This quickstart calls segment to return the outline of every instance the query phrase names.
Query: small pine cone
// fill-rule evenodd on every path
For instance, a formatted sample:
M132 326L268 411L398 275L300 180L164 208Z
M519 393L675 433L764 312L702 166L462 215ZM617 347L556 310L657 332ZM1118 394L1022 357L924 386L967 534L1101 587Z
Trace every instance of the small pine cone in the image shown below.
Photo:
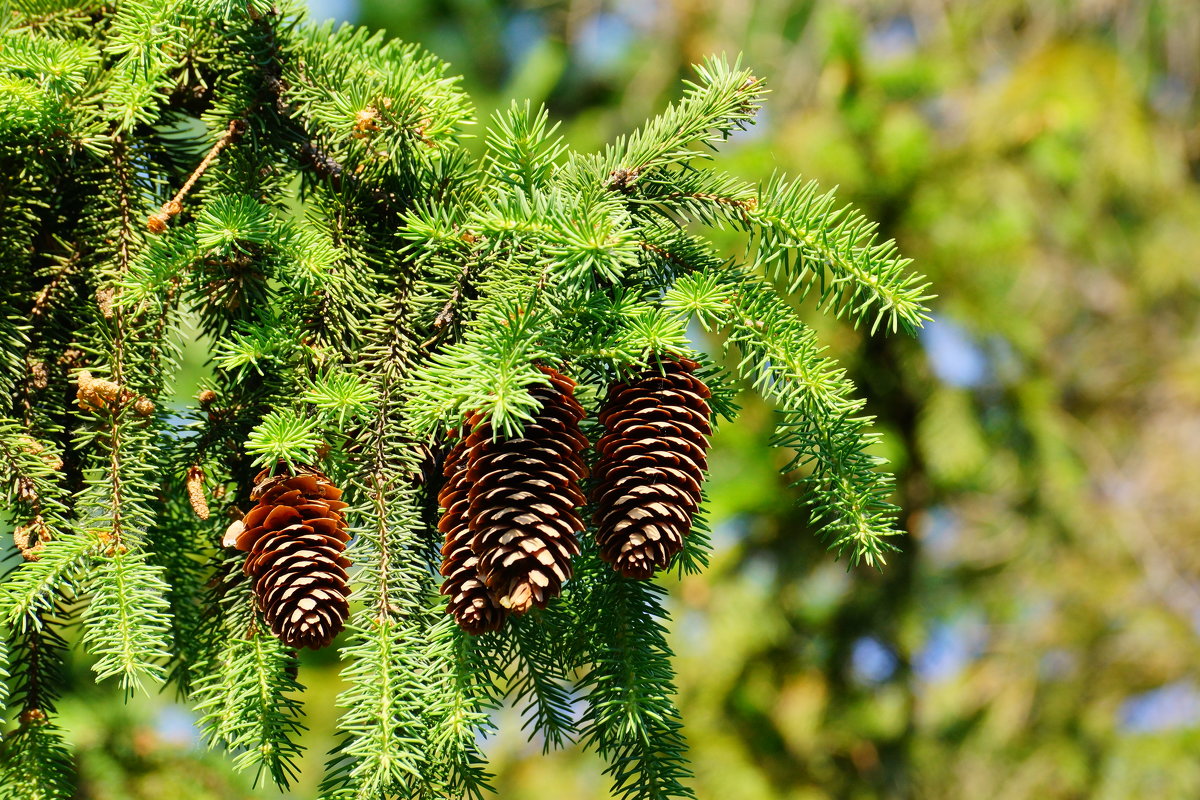
M467 521L468 496L463 480L467 472L468 453L465 438L460 438L447 456L443 470L446 481L438 496L439 503L444 510L438 526L445 538L441 553L444 558L440 572L445 578L440 592L449 597L447 610L464 630L475 635L499 630L503 626L507 613L481 579L478 572L478 559L470 547L472 536Z
M199 465L191 465L187 471L185 485L190 504L195 514L202 520L207 520L210 515L210 509L206 498L204 486L206 477L203 468Z
M226 536L226 544L249 553L242 570L254 580L254 591L269 626L285 645L319 649L328 645L342 628L348 613L347 559L342 554L349 537L342 511L348 505L340 500L342 492L317 470L302 467L298 474L269 475L267 469L260 473L249 498L257 503L240 522L235 522Z
M625 577L646 579L669 564L683 546L684 537L690 532L693 516L700 503L710 428L709 389L693 373L698 365L689 359L662 358L659 365L654 363L630 383L614 383L598 419L607 430L596 445L600 456L595 472L596 481L592 496L600 556Z
M552 385L534 387L530 392L542 405L520 437L493 441L491 425L480 426L466 438L467 470L463 480L467 487L467 519L472 536L470 550L478 556L477 572L500 605L515 614L525 613L532 605L541 608L561 592L562 583L573 575L569 559L580 551L576 535L584 526L575 510L585 499L577 484L587 473L581 454L588 442L577 427L585 412L573 396L575 382L552 369L542 368Z

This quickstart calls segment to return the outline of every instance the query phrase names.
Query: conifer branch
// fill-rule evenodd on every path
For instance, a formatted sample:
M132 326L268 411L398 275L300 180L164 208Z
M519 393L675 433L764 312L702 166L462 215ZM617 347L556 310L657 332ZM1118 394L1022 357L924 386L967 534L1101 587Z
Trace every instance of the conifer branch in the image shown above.
M69 798L74 795L73 764L62 734L51 718L62 681L62 657L67 645L56 629L61 626L64 616L60 601L56 600L48 611L23 630L17 631L11 641L12 660L11 707L19 710L16 727L5 733L0 743L0 799L9 800L41 800L45 798Z
M62 595L77 595L80 591L80 584L96 553L96 543L84 536L74 534L52 538L46 541L36 560L21 565L8 575L0 586L0 613L5 623L14 630L22 631L39 624L43 615L51 611Z
M502 654L491 637L473 637L462 632L445 614L430 633L431 641L430 660L433 670L428 677L437 723L430 728L429 751L431 764L444 772L440 789L446 796L482 800L493 793L485 760L477 743L480 737L494 730L495 725L489 712L497 707L500 701L497 687L504 679Z
M516 104L493 117L481 159L458 141L472 120L471 103L443 63L421 49L352 27L311 27L260 0L190 4L130 0L94 14L23 11L7 22L1 65L0 166L1 243L0 362L0 479L24 561L0 583L0 624L12 631L9 681L22 716L2 747L16 758L0 796L67 796L70 761L51 719L64 611L83 603L81 646L94 657L97 680L113 675L127 691L166 677L197 706L207 739L282 787L294 780L302 728L295 657L273 633L282 603L298 626L345 619L347 580L354 598L339 654L344 661L339 738L321 789L326 797L483 797L490 779L477 742L507 695L548 748L578 739L607 758L617 797L691 797L659 587L615 575L580 530L582 461L560 476L545 453L579 454L601 426L570 409L547 429L547 382L576 380L582 412L594 414L612 384L672 356L696 359L695 385L672 413L685 420L688 471L668 475L697 506L709 412L733 419L734 376L752 384L783 412L775 443L795 451L819 529L850 559L881 564L893 523L889 481L868 452L873 439L852 386L782 295L818 289L821 310L884 330L920 326L926 287L872 225L809 185L778 178L760 188L703 165L710 151L753 118L765 86L739 63L709 59L678 103L597 155L571 152L544 110ZM519 450L545 447L490 519L508 519L531 495L547 531L521 517L509 564L472 562L486 594L530 555L555 563L538 574L537 610L509 607L478 637L459 629L433 584L443 556L435 523L444 435L470 418ZM289 550L296 585L258 579L282 543L248 545L224 526L284 484L302 497L271 505L289 546L312 548L324 572ZM167 415L185 315L195 315L211 348L213 375L188 409ZM675 515L671 556L683 572L702 568L710 545L699 508ZM692 223L748 232L749 264L725 258L689 231ZM694 351L688 323L727 336L731 369ZM302 475L266 486L254 474L291 466L348 501L315 502ZM153 207L158 236L148 236L138 221ZM468 550L492 539L466 524ZM578 696L588 704L582 721L572 711ZM540 432L517 445L535 419ZM199 117L206 133L179 122Z
M664 245L654 246L676 262L689 264L695 272L679 279L664 298L664 304L689 318L694 313L706 328L727 330L726 347L737 348L739 373L761 394L776 403L784 417L777 427L774 444L792 449L797 455L787 468L812 470L800 480L807 489L814 526L839 554L848 554L853 562L881 566L888 551L895 548L887 540L894 535L895 507L890 503L891 477L880 470L881 460L867 452L878 437L867 430L872 418L860 413L864 402L854 397L854 388L836 362L828 358L814 331L761 279L714 256L706 246L685 234L659 231Z
M815 182L790 181L778 175L761 189L753 206L746 214L757 227L758 262L786 284L787 292L806 294L814 285L818 287L821 307L840 317L847 316L856 324L870 318L872 334L882 325L888 330L914 333L928 317L923 303L932 297L924 293L929 284L919 275L908 270L911 260L900 257L894 241L877 242L877 225L849 207L838 207L833 192L822 193Z
M557 640L569 630L564 622L547 619L552 612L536 620L521 618L511 628L510 672L513 676L507 693L517 705L524 705L525 727L530 738L540 734L543 739L543 752L560 748L574 741L576 725L572 712L573 696L569 662L563 657Z
M202 714L200 722L212 742L218 742L235 754L234 763L239 770L255 769L256 782L264 772L282 789L287 787L297 776L296 760L300 753L297 737L305 728L301 721L301 703L294 695L304 688L291 676L295 658L274 638L252 629L242 636L234 635L223 645L197 686L197 711Z
M658 170L686 163L706 153L695 148L695 143L712 148L736 129L743 129L752 121L765 92L763 81L741 66L740 61L730 64L723 58L713 57L696 67L699 81L689 83L685 97L634 133L622 138L606 149L603 158L591 165L589 171L603 179L605 187L620 194L630 191L637 183Z
M94 526L85 534L96 542L95 560L87 587L92 599L84 616L84 641L99 657L93 668L100 678L117 675L126 691L143 687L143 679L161 680L165 676L161 662L169 653L166 590L158 570L147 563L141 549L153 519L149 507L147 474L153 466L151 441L145 430L137 430L131 419L147 415L127 399L133 395L125 386L131 358L128 341L132 323L123 307L115 307L96 322L109 337L111 382L88 382L82 374L78 394L80 408L92 411L98 430L85 435L96 461L103 460L107 486L89 482L78 503ZM119 139L114 149L115 175L115 250L111 281L117 284L128 274L136 245L132 206L133 177L127 145ZM132 453L141 453L138 460L126 460ZM113 385L105 390L94 389L96 385Z
M614 797L661 800L695 796L685 782L690 776L679 714L671 698L675 694L669 648L664 637L666 615L661 606L662 587L605 573L591 590L597 594L589 604L609 609L609 616L585 628L591 647L589 654L590 669L579 683L588 703L583 720L583 740L586 746L593 747L608 761Z
M814 526L839 554L848 553L853 563L863 561L872 566L883 565L886 552L896 548L886 540L897 533L893 528L896 508L889 501L892 488L889 474L877 470L884 462L867 452L878 436L865 430L873 418L861 414L862 401L853 398L853 388L835 362L820 355L824 350L812 329L797 320L791 310L768 288L749 278L734 281L734 294L725 318L729 325L729 343L740 350L739 371L756 389L776 402L784 415L776 430L775 444L792 449L797 454L787 469L811 468L801 482L808 488Z
M178 191L170 200L163 204L159 211L147 218L147 227L152 233L159 234L164 232L170 219L182 212L182 202L203 174L219 155L221 151L245 131L246 126L243 120L237 119L230 122L226 129Z

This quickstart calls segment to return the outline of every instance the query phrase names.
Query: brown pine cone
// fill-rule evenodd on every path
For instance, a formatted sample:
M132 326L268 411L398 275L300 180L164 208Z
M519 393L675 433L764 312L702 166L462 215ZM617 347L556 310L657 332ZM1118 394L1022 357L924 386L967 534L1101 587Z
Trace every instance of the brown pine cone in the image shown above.
M477 573L498 604L513 614L525 613L532 606L543 607L561 592L562 583L572 575L570 558L580 552L576 535L584 527L575 510L585 499L577 484L587 473L581 455L588 442L577 427L585 412L573 396L575 382L553 370L542 367L552 385L534 387L530 392L542 405L519 438L493 440L490 424L479 425L465 440L466 472L460 479L467 488L466 512L470 534L470 550L477 558Z
M600 456L595 472L596 482L592 495L600 556L625 577L644 579L669 566L691 529L693 515L699 506L711 431L708 387L693 374L698 364L688 359L662 358L629 383L614 383L598 419L607 430L596 445Z
M265 618L274 633L288 646L318 649L327 646L341 630L348 615L348 559L342 555L349 537L342 511L348 505L340 500L341 493L321 472L303 467L296 476L285 472L271 477L268 469L260 473L249 498L258 504L227 532L225 544L249 553L242 570L254 580L253 588Z
M453 615L460 627L469 633L477 635L498 630L503 626L507 613L484 584L478 573L478 559L470 547L472 536L467 520L468 498L464 480L467 469L468 456L466 440L460 438L448 454L442 471L447 480L438 496L439 505L445 509L437 527L446 537L441 551L444 558L440 572L445 578L440 593L449 597L447 612ZM467 421L473 426L477 421L477 417Z

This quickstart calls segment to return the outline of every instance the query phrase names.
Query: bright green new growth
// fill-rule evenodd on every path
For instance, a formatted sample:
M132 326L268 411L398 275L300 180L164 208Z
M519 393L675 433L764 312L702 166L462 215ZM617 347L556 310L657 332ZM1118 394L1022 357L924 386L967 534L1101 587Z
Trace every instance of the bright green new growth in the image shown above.
M456 628L439 596L436 492L445 433L478 410L504 435L518 434L537 408L528 388L547 380L535 364L554 364L581 383L577 394L593 415L607 385L661 352L698 358L718 413L733 418L733 380L687 336L691 320L723 340L735 373L779 405L778 444L794 451L817 527L849 561L881 564L894 531L889 476L879 470L861 400L786 298L816 289L822 309L870 329L914 331L924 318L924 285L867 221L810 185L777 177L760 188L706 167L707 152L753 120L765 86L740 64L708 60L677 104L597 156L573 153L557 138L545 112L515 104L490 123L481 160L459 142L473 112L443 64L419 49L353 28L314 28L260 0L90 3L24 0L0 24L0 475L18 545L0 589L0 691L18 725L3 738L0 798L70 797L70 759L52 719L66 626L78 624L99 678L116 677L128 692L169 682L196 707L210 742L283 787L294 775L301 719L294 656L268 634L241 571L241 554L226 558L220 544L230 513L245 512L255 473L280 462L316 465L347 491L354 608L339 650L345 665L340 744L329 760L323 797L483 797L489 778L476 742L505 698L522 707L529 732L551 748L578 740L608 759L616 795L638 799L691 796L660 587L619 578L600 560L587 536L562 599L479 639ZM199 401L181 409L170 405L184 332L197 323L211 346L213 378ZM725 224L748 232L742 255L716 254L703 229ZM688 572L704 567L708 539L700 522L679 563ZM110 388L104 401L74 402L83 369ZM202 520L188 497L199 488L212 512ZM164 205L187 185L180 213Z

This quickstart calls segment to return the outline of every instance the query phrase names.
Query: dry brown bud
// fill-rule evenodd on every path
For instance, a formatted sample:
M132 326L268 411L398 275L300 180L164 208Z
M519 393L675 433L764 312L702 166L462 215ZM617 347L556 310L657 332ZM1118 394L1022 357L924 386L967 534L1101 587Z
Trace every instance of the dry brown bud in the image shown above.
M45 389L48 385L49 377L47 367L43 361L37 360L29 363L29 374L32 387L36 390Z
M624 194L628 194L632 192L633 186L640 174L637 168L632 169L624 167L620 167L610 173L607 188L611 191L615 191Z
M51 451L47 450L43 444L31 436L23 435L19 437L19 446L26 452L33 455L38 455L47 466L56 471L61 469L63 464L61 458ZM19 494L23 491L23 487L18 483ZM34 492L31 485L27 491ZM29 480L22 477L21 481Z
M195 514L202 520L207 520L211 514L204 491L205 474L203 468L198 465L192 465L188 470L186 481L186 487L189 501Z
M211 389L204 389L199 392L197 396L197 400L201 408L207 409L217 398L217 393Z
M98 544L102 546L106 554L111 556L128 552L128 546L121 542L115 532L110 529L92 529L90 532L95 538Z
M22 476L16 480L17 499L21 502L28 503L33 503L37 501L38 497L34 483L28 477Z
M178 200L172 199L162 206L162 212L171 217L178 215L182 210L182 205Z
M45 543L42 541L38 541L31 547L21 550L22 558L28 562L34 562L39 561L45 548Z
M94 378L88 370L78 372L76 397L79 407L83 410L101 410L106 408L109 403L116 402L122 393L120 387L114 382L103 379Z
M19 715L18 720L21 725L26 725L39 724L47 720L47 716L45 712L38 708L30 708L25 710Z
M133 403L134 411L141 416L148 417L154 413L155 405L150 399L138 396L113 381L93 377L89 371L83 370L77 374L77 388L76 397L79 408L86 411L98 411Z
M68 347L59 358L57 363L61 366L70 367L83 358L85 354L81 349L73 347Z
M148 229L151 233L158 234L165 232L167 228L168 216L160 212L149 216L146 223Z
M116 290L112 287L106 287L97 290L96 295L97 303L102 314L105 319L111 319L114 313L113 304Z
M39 559L46 542L50 539L50 530L39 513L28 523L16 526L13 533L14 543L26 561L35 561Z
M379 117L378 111L373 107L368 107L357 112L354 128L357 133L354 134L356 138L362 138L379 129L378 121Z

